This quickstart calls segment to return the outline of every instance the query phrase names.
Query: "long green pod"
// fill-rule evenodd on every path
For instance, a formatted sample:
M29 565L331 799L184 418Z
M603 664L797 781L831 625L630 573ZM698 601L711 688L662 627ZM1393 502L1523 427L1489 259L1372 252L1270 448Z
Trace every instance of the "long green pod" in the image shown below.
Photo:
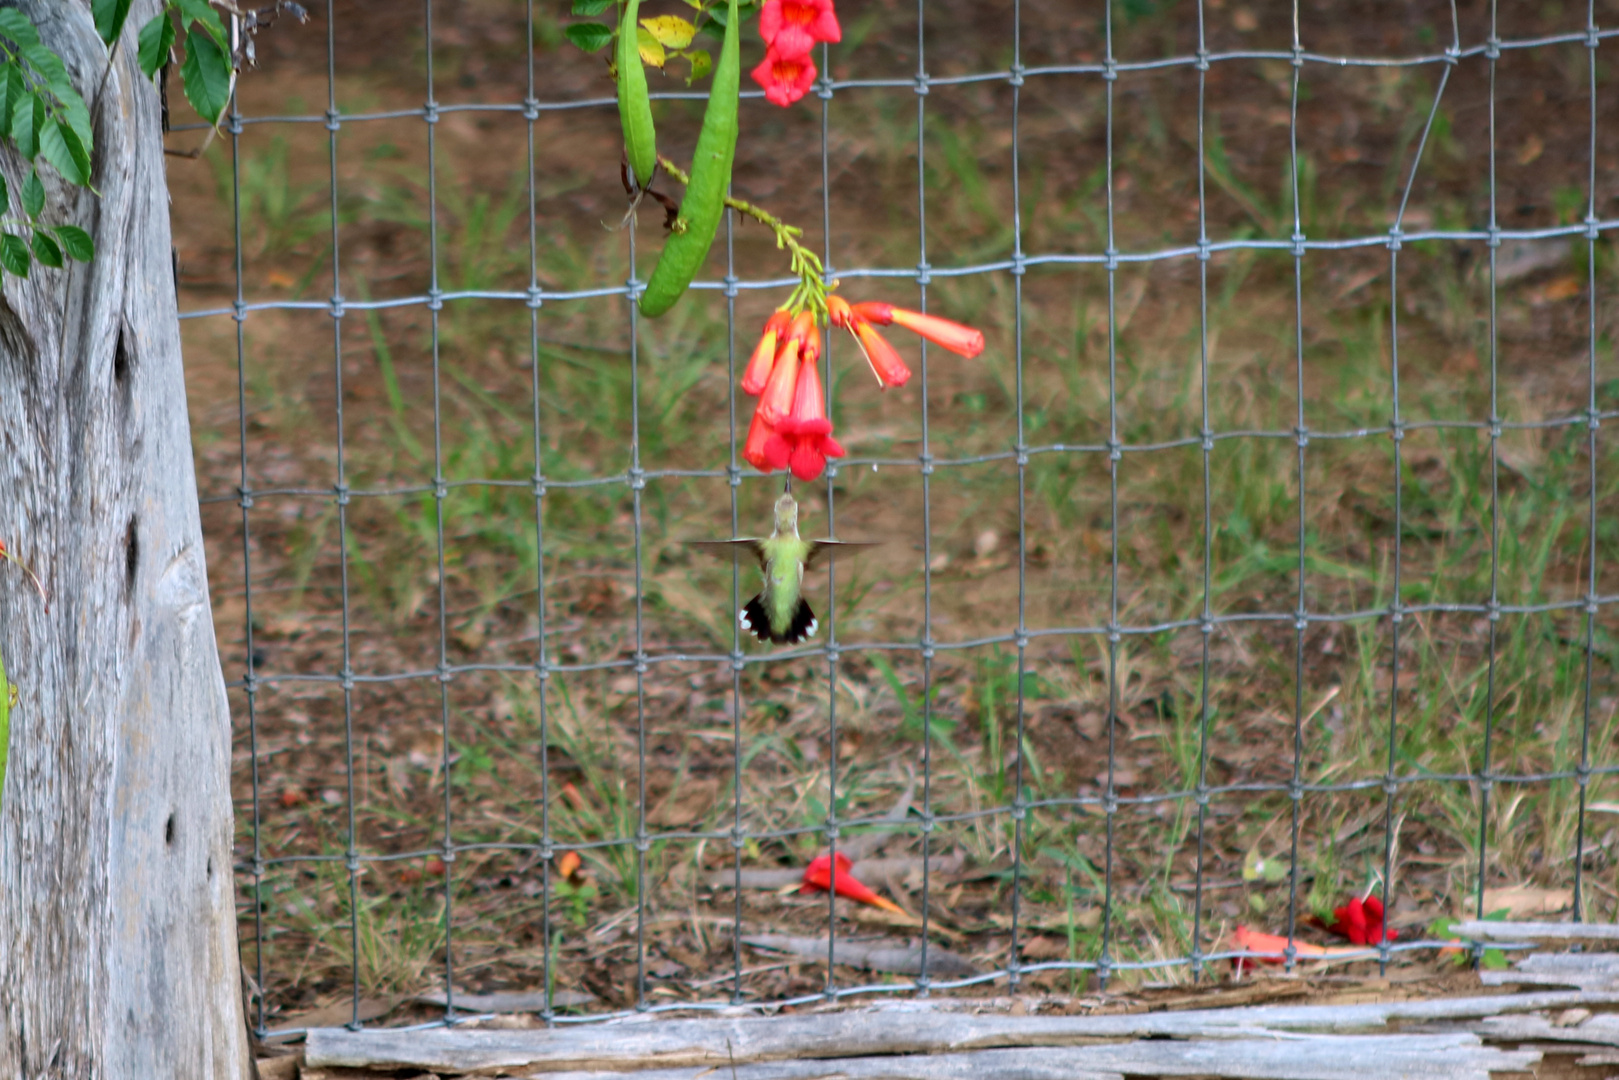
M673 232L668 239L638 307L643 315L654 318L669 310L689 286L708 253L717 231L731 177L737 138L740 71L738 0L728 0L728 19L703 124L695 151L690 178Z
M638 38L638 18L639 0L628 0L618 31L615 62L618 82L618 103L627 159L639 186L643 187L650 182L656 163L656 140L645 70L640 57Z

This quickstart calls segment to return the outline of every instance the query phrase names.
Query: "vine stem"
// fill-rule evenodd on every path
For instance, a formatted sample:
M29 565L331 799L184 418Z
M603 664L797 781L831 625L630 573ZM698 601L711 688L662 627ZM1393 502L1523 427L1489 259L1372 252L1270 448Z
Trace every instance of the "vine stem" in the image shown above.
M810 309L822 323L828 320L826 300L828 289L821 260L815 253L800 243L801 228L787 223L764 209L746 201L727 195L723 198L724 205L761 223L774 233L778 250L786 250L790 254L792 271L799 276L800 282L783 307L791 313ZM661 168L683 186L689 185L689 175L669 158L659 155L657 160Z

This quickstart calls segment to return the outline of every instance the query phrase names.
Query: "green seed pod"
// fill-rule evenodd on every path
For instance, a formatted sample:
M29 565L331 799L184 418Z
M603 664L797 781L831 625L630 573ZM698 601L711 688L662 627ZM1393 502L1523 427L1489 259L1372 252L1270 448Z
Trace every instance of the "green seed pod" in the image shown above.
M706 257L718 229L731 176L737 138L740 73L737 0L728 0L728 18L703 124L693 159L690 181L681 204L679 215L638 306L644 316L656 317L669 310L689 286Z
M638 40L638 17L639 0L628 0L618 32L615 61L618 83L618 101L627 159L638 185L643 187L650 182L656 163L655 132L645 72L640 56Z

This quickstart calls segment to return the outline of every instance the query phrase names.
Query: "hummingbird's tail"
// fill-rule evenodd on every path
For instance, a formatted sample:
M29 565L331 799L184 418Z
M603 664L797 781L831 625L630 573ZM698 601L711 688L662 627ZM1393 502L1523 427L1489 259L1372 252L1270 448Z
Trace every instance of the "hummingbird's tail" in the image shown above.
M742 628L754 634L759 641L781 644L795 644L814 636L818 628L818 621L808 602L801 597L787 626L779 629L772 626L761 594L757 594L746 603L739 613L739 623Z

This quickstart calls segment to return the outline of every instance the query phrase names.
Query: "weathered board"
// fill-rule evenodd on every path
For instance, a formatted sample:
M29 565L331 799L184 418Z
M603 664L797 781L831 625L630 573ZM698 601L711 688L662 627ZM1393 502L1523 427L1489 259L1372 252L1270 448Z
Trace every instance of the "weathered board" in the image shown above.
M1619 941L1619 924L1584 923L1514 922L1480 920L1460 922L1453 925L1451 932L1454 936L1482 941L1508 942L1602 940Z
M733 1080L1096 1080L1129 1077L1215 1077L1246 1080L1362 1080L1405 1077L1429 1080L1487 1080L1491 1072L1528 1071L1542 1055L1532 1051L1503 1051L1466 1036L1383 1035L1379 1036L1318 1036L1190 1042L1161 1040L1078 1047L988 1050L967 1054L917 1055L831 1060L803 1060L737 1066ZM731 1080L728 1068L661 1069L627 1074L634 1080ZM600 1072L528 1073L549 1080L622 1080L626 1073Z
M1553 985L1574 987L1587 990L1619 990L1619 953L1537 953L1519 960L1510 971L1479 971L1480 980L1486 985Z
M718 1067L809 1058L845 1058L911 1054L944 1054L1003 1048L1069 1046L1130 1039L1264 1039L1292 1043L1302 1034L1382 1033L1390 1023L1474 1020L1520 1012L1619 1003L1619 995L1552 991L1482 997L1349 1005L1278 1006L1094 1016L953 1015L916 1002L856 1011L789 1016L656 1021L645 1019L527 1031L436 1029L410 1031L319 1029L309 1032L305 1057L312 1067L419 1069L450 1075L500 1070L569 1071Z

